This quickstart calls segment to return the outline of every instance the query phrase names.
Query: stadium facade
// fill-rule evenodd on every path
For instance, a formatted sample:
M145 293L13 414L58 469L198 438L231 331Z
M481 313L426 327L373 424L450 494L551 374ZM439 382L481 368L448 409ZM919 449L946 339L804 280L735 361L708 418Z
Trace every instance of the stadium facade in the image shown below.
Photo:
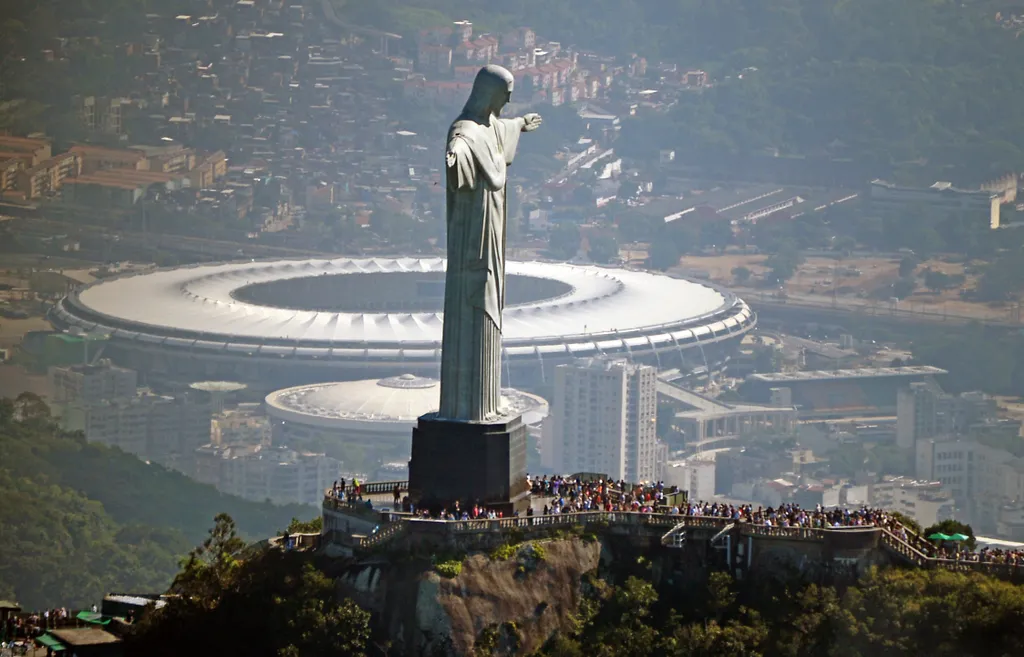
M262 391L316 382L380 378L408 373L437 378L439 371L445 262L444 258L397 257L261 261L207 264L145 272L100 281L69 294L50 314L55 327L109 336L106 355L159 381L178 382L212 379L241 380ZM539 262L508 262L503 353L503 386L529 388L551 382L554 367L581 357L614 356L684 372L704 372L722 369L742 337L756 325L756 316L741 298L707 283L640 271Z

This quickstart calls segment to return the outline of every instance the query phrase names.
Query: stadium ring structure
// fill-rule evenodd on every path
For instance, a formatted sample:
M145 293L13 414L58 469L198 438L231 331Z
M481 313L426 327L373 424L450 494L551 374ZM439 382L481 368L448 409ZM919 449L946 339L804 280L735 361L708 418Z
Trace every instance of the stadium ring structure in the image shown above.
M108 336L107 353L120 363L161 381L236 380L262 391L315 382L377 378L409 373L436 378L440 360L445 259L431 256L254 261L205 264L136 273L99 281L70 293L50 313L55 327ZM729 292L703 282L640 271L544 262L508 262L503 334L503 386L530 387L553 381L553 367L580 357L613 356L679 370L682 374L714 371L724 365L744 334L756 325L756 316L743 300Z

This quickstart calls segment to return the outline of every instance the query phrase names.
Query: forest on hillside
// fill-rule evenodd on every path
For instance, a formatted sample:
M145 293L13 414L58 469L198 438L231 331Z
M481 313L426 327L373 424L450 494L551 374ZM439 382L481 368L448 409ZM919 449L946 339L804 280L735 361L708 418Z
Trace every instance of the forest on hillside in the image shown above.
M286 528L293 517L311 517L316 511L306 506L280 506L252 502L219 493L213 488L115 449L86 442L81 435L62 432L52 422L47 406L36 397L27 393L14 400L0 398L0 599L16 599L28 610L60 605L74 607L94 604L110 591L164 592L190 546L202 539L217 514L225 511L237 519L240 533L249 541L269 537Z
M553 657L693 657L889 657L943 655L990 657L1024 654L1024 637L1018 632L1024 616L1024 588L976 573L964 574L942 570L874 569L854 582L812 581L783 562L741 582L723 572L687 573L687 582L672 584L671 575L656 570L649 558L611 562L583 576L579 606L570 632L529 639L543 645L535 655ZM339 599L332 581L307 553L268 550L239 562L231 518L221 516L204 544L192 552L171 590L179 595L164 608L150 613L135 627L126 644L126 654L153 657L189 652L199 657L229 654L340 657L404 654L353 600ZM472 654L482 656L521 654L524 637L515 617L496 625L480 627ZM424 554L403 556L402 565L411 574L417 558L427 575L459 578L463 556L443 558ZM540 562L531 567L544 567L543 547L531 551ZM489 558L502 559L499 548ZM530 568L523 575L529 585Z

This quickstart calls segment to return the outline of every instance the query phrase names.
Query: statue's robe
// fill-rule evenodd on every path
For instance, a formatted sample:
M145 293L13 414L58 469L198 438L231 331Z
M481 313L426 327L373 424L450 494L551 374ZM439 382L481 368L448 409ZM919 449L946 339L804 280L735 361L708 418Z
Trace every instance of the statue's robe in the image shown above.
M454 122L449 131L446 156L447 200L447 264L442 347L440 418L468 421L490 421L500 415L501 347L502 315L505 297L506 170L513 160L522 128L522 120L490 117L489 125L464 116Z

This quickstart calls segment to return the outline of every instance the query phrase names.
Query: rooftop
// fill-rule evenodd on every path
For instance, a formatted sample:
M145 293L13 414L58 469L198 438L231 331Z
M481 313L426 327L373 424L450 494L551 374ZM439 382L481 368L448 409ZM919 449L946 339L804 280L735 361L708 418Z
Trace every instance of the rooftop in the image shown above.
M442 312L329 311L316 308L290 308L243 300L236 292L243 287L328 275L367 276L398 273L425 280L446 270L446 261L441 258L340 258L331 260L282 260L191 266L102 280L73 294L68 303L76 309L122 330L171 335L185 331L200 339L236 342L235 338L330 343L336 346L354 342L364 346L417 342L424 346L441 343ZM737 301L711 286L668 276L630 270L536 262L508 262L509 288L539 279L556 292L545 293L531 301L508 306L504 313L504 343L507 350L543 339L564 341L575 336L588 341L628 338L631 333L699 326L715 313L729 311ZM735 311L749 317L749 312L741 302ZM637 337L637 346L649 346L645 339ZM687 340L684 331L673 339Z
M266 398L268 414L274 418L320 425L349 421L410 424L424 414L436 411L439 406L440 384L436 379L405 374L381 379L313 384L284 389L269 394ZM506 387L502 392L503 403L515 411L526 415L527 424L535 423L547 414L547 402L540 397Z
M775 373L758 373L749 375L746 381L757 381L769 383L798 382L803 381L821 381L866 378L889 377L909 377L932 376L947 374L946 370L931 366L905 366L903 367L868 368L847 369L828 371L806 371Z
M48 632L51 636L67 646L72 647L93 646L106 644L117 643L121 641L119 637L104 630L93 627L88 628L55 629Z

